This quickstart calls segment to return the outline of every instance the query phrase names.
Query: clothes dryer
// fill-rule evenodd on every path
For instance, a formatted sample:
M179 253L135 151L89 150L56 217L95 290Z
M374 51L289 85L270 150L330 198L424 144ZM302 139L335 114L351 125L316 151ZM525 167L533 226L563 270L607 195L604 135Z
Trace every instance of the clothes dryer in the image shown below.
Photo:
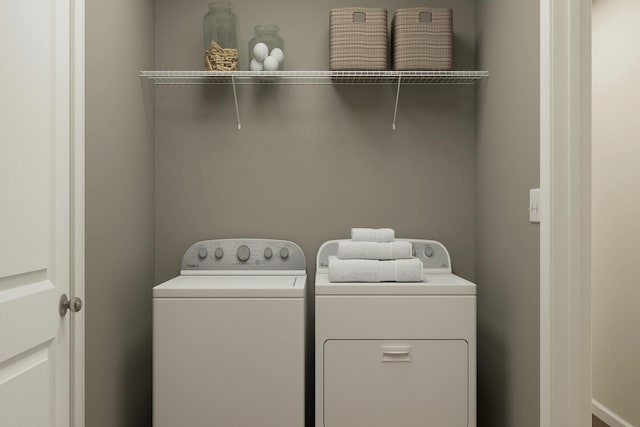
M315 331L316 427L351 427L356 426L379 427L397 426L410 427L436 426L443 427L476 427L476 285L452 273L449 253L442 243L428 240L398 239L412 242L415 255L423 261L424 281L416 283L331 283L328 278L328 257L337 255L339 241L330 241L323 244L318 252L315 288Z

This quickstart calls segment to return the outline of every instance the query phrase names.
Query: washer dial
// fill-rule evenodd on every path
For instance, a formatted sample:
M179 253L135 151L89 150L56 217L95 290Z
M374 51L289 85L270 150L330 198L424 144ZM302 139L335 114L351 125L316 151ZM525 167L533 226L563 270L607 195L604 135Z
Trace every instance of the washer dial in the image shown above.
M241 262L245 262L249 260L250 256L250 250L248 246L246 245L242 245L238 248L237 253L237 257Z

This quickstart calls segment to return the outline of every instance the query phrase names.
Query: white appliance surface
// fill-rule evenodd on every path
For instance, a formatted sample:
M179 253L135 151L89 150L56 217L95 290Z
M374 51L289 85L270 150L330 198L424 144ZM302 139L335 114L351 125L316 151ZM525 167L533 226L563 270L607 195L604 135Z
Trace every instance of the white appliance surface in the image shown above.
M423 282L413 283L401 283L387 282L365 283L358 282L350 283L331 283L328 279L328 274L324 273L317 274L316 279L316 295L476 295L476 285L459 276L447 273L440 273L432 274L425 272L424 278Z
M211 275L207 276L183 275L175 278L155 287L153 291L154 298L187 298L200 297L204 298L225 297L295 298L301 298L305 296L306 282L306 275L279 276L269 275L262 276L252 275L248 276L234 275Z
M315 320L316 427L350 427L354 426L383 427L391 426L416 427L428 425L452 427L476 427L476 285L452 273L449 253L441 243L427 240L399 239L412 241L415 256L423 260L425 279L419 283L332 283L327 280L328 257L336 254L339 240L326 242L319 250L317 259Z
M153 427L200 426L223 427L262 427L266 426L297 427L304 425L305 373L305 299L306 279L304 255L299 247L291 242L257 239L228 239L199 242L190 247L183 258L181 275L155 287L153 293Z
M459 368L468 365L468 344L463 340L327 340L324 347L325 369L324 396L325 400L324 421L327 426L467 426L468 370Z

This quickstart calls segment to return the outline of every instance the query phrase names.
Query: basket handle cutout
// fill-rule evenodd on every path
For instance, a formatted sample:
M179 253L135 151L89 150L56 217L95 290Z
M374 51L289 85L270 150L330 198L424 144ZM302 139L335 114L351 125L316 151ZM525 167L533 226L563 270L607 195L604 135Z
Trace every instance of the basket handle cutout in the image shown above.
M353 15L353 22L358 23L365 23L366 21L366 13L364 12L354 12Z
M430 12L420 12L419 15L419 22L424 23L432 23L432 13Z

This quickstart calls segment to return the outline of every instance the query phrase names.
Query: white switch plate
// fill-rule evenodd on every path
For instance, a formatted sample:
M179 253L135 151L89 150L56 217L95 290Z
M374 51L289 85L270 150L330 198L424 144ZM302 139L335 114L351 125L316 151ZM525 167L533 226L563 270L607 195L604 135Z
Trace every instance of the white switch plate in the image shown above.
M531 189L529 196L529 219L531 223L540 223L540 188L536 189Z

